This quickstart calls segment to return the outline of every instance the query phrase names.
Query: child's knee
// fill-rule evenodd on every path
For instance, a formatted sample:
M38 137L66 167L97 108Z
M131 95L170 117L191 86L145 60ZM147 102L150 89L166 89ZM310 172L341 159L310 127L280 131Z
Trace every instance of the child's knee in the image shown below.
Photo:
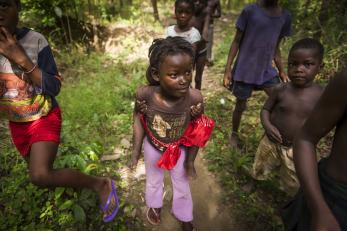
M30 177L30 181L35 185L40 187L44 187L48 186L49 181L48 180L48 172L44 171L30 171L29 175Z
M242 112L246 110L247 106L247 100L237 100L235 108L236 113L237 112Z

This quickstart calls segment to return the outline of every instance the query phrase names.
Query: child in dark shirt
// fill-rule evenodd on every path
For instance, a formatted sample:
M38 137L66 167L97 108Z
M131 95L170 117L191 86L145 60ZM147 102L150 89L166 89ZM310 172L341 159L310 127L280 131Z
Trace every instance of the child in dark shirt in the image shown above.
M232 116L232 130L229 141L232 148L239 149L239 136L238 132L243 112L246 110L247 100L251 97L253 90L264 90L267 95L270 95L273 87L280 83L280 78L285 83L288 79L282 64L280 49L279 49L281 41L285 36L289 36L291 32L291 17L289 12L282 8L278 0L258 0L256 3L246 6L242 11L236 23L236 32L235 37L231 44L224 75L224 86L232 91L236 98L236 104ZM274 69L273 62L274 61L278 70ZM233 64L235 58L235 63Z
M290 50L288 58L288 76L291 81L288 83L284 83L274 88L273 92L267 100L261 112L261 118L262 124L265 130L265 135L261 141L255 156L252 175L256 180L265 180L275 168L279 169L280 182L282 190L291 195L295 194L299 186L295 171L293 160L292 144L295 135L311 112L323 91L322 87L314 83L314 79L323 66L323 46L316 40L308 38L297 41Z
M28 162L30 179L33 184L43 187L63 187L86 188L94 190L99 196L104 214L103 221L108 222L114 218L118 210L118 201L114 181L110 179L89 176L73 169L54 169L53 164L56 157L60 139L60 134L62 121L61 112L55 97L60 92L61 80L51 50L46 39L39 33L26 28L18 28L20 6L20 0L0 0L0 116L9 120L11 135L14 144L19 152Z
M204 103L200 91L190 88L192 76L194 51L192 45L181 37L170 37L155 40L149 50L150 64L147 72L150 83L157 82L156 85L145 86L138 89L136 95L136 101L146 101L147 110L145 114L135 110L134 115L134 129L133 152L129 167L135 167L140 157L142 142L144 146L144 154L146 173L146 189L147 219L152 224L159 224L162 204L164 172L165 169L170 171L173 188L173 200L172 213L182 224L182 230L193 230L193 206L188 177L186 173L185 159L195 157L199 148L205 145L213 129L214 122L203 114L196 118L191 117L191 106Z

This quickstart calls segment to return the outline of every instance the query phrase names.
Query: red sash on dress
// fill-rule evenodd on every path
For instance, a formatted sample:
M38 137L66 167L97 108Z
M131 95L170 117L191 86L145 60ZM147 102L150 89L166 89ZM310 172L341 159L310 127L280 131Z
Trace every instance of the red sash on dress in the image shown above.
M152 142L162 147L166 148L166 149L157 163L157 167L165 169L170 170L176 165L181 153L179 146L183 145L187 147L197 146L200 148L204 147L211 135L215 124L213 120L205 115L202 115L194 119L189 123L187 128L184 133L180 139L174 142L170 143L166 143L162 142L156 138L148 127L144 115L140 113L140 118L143 126L148 136Z

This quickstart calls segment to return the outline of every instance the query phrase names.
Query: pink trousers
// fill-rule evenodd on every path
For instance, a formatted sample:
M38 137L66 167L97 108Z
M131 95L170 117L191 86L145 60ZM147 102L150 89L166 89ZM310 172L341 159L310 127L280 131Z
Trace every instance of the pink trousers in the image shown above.
M190 189L189 183L184 166L186 151L185 147L181 147L181 155L177 162L176 166L169 172L171 177L173 192L173 197L172 212L175 217L179 220L185 222L189 222L193 220L193 204ZM146 203L147 207L152 208L161 208L163 205L163 195L164 169L157 167L157 161L161 158L162 153L158 150L150 143L146 137L144 140L144 157L146 173L146 190L145 195Z

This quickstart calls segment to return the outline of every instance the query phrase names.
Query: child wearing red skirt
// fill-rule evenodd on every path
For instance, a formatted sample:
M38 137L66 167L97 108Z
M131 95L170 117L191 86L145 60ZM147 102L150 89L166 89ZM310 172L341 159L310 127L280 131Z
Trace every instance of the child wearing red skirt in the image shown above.
M62 119L61 112L55 97L60 92L61 80L51 50L47 41L41 34L26 28L17 28L19 19L18 14L21 5L19 0L6 0L1 3L0 14L0 118L5 118L9 120L12 139L18 151L27 160L29 168L29 176L32 183L41 187L63 187L86 188L94 190L99 196L103 213L103 221L108 222L114 218L118 210L118 201L114 181L108 178L93 177L71 169L52 169L59 145Z

